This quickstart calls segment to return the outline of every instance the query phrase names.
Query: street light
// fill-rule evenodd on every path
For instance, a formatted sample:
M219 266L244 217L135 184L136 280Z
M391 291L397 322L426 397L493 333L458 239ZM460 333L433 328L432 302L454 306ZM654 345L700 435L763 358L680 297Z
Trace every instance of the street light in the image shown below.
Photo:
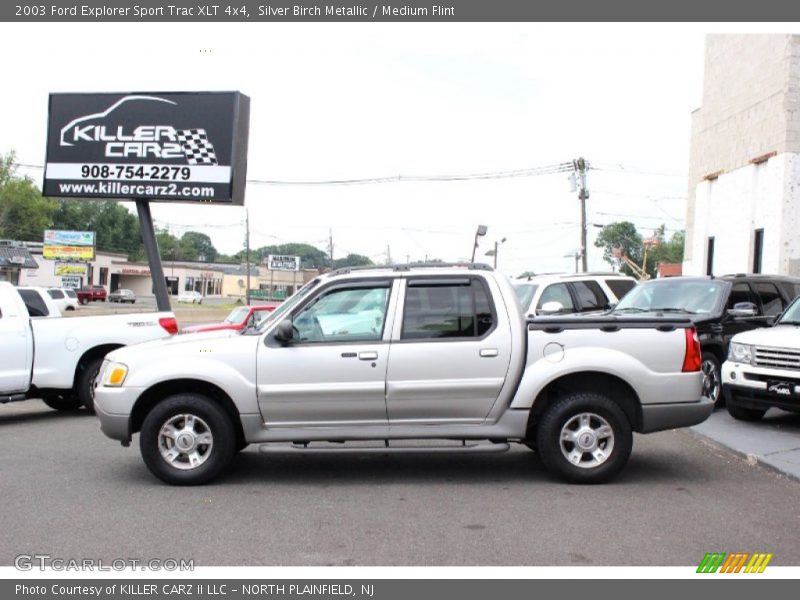
M475 261L475 253L478 246L478 238L486 235L488 228L484 225L479 225L475 233L474 244L472 252L472 256L471 261L473 264Z
M498 261L498 253L499 245L505 243L508 239L504 237L499 241L496 240L494 243L494 249L488 250L485 254L486 256L490 256L494 257L493 264L494 269L497 269Z

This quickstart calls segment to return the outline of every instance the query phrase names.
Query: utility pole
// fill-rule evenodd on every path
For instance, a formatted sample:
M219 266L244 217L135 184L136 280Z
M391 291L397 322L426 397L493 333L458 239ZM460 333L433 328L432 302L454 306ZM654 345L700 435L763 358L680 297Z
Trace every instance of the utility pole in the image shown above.
M587 163L585 159L581 157L573 161L577 190L581 208L581 263L583 272L588 272L587 241L586 204L589 195L586 180Z
M386 259L386 264L389 265L393 264L392 261L390 246L388 245L387 244Z
M247 208L245 208L246 214L246 287L246 305L250 306L250 289L251 285L250 276L250 240L249 217L249 212Z
M332 229L329 229L329 242L328 247L329 253L330 267L332 271L334 268L334 247L332 233Z

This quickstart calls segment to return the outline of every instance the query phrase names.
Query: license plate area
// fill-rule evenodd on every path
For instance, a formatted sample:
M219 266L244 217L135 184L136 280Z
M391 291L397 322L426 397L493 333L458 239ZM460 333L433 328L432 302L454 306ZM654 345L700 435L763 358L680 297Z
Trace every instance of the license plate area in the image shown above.
M787 398L795 397L794 389L796 385L792 382L777 380L766 380L766 389L767 393L773 396Z

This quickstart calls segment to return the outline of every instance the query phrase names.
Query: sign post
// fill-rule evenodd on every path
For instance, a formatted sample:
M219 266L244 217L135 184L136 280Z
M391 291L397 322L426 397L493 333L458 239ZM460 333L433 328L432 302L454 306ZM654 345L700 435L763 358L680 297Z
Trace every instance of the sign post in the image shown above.
M238 92L216 92L152 93L118 94L50 94L48 138L43 190L44 196L135 200L158 309L162 311L171 309L150 209L150 201L181 203L243 205L246 173L249 114L249 98Z

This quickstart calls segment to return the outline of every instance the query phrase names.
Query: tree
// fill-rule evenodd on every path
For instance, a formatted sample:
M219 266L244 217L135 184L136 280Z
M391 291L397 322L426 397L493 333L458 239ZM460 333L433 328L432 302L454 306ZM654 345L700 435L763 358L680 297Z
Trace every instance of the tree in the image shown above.
M199 260L209 262L213 262L217 259L218 253L209 236L204 233L192 231L188 231L183 234L180 240L179 244L185 256L193 257L185 260Z
M368 266L373 264L370 258L364 255L354 254L350 253L346 257L334 260L334 268L361 266Z
M621 249L622 253L640 266L644 258L644 240L633 224L627 221L612 223L604 227L594 244L604 249L604 260L612 265L620 267L620 271L629 275L635 275L630 267L614 255L614 249ZM666 226L660 225L646 241L651 242L648 246L645 269L650 277L655 277L659 262L665 262L671 263L682 262L685 242L685 232L682 230L675 232L669 240L665 239Z
M53 216L58 207L57 201L43 197L31 179L27 177L21 177L16 174L15 159L15 154L12 152L0 157L0 238L20 240L41 241L43 237L43 231L51 226Z

